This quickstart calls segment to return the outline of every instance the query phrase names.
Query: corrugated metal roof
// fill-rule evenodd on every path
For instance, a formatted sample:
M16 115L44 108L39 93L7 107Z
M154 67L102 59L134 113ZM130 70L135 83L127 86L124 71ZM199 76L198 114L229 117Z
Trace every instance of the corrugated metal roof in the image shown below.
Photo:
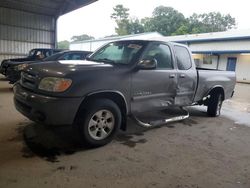
M56 17L62 15L79 8L94 2L98 0L1 0L0 3L0 7L10 8L12 9L21 10L27 12L51 16L55 16Z
M218 41L222 41L235 40L239 40L250 39L250 29L245 29L247 30L233 30L222 32L200 33L202 34L190 34L186 35L172 36L157 38L154 39L158 39L166 41L181 42L199 42Z

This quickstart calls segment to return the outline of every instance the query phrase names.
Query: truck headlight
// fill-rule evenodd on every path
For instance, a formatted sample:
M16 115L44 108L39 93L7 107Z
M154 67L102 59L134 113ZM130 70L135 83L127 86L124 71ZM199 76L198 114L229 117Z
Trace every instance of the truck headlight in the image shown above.
M66 90L71 86L72 82L72 81L73 80L64 78L50 77L46 77L44 78L40 81L38 89L43 90L51 92L62 92Z
M23 64L15 66L15 70L20 71L24 69L29 65L27 64Z

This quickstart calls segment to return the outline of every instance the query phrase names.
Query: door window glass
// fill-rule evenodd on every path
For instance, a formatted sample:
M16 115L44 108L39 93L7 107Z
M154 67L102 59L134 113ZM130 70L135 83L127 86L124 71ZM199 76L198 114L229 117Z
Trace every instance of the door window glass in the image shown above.
M155 43L150 46L144 54L142 59L148 60L153 59L155 59L157 62L157 68L162 69L173 69L172 58L171 52L169 47L167 45L163 44Z
M175 47L175 52L177 60L177 66L179 70L187 70L191 68L192 67L192 63L191 58L189 52L185 47L179 46L175 46L174 49Z

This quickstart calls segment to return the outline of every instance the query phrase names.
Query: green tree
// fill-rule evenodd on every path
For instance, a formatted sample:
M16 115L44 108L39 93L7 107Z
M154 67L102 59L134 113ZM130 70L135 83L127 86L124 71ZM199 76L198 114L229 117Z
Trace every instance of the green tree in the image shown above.
M117 28L116 26L115 30L118 35L125 35L129 34L129 18L128 20L129 14L129 9L124 7L123 5L119 4L117 5L113 8L114 12L111 14L111 18L114 19L117 25Z
M198 33L213 32L226 31L226 30L234 28L236 25L235 17L234 19L230 14L224 15L218 12L209 12L211 13L198 14L194 14L187 19L188 21L189 32L192 33Z
M171 7L159 6L154 9L153 14L151 18L146 18L141 22L143 22L145 31L156 31L166 36L171 35L175 32L182 26L186 24L186 20L183 14L179 12Z
M177 35L192 34L199 33L212 32L225 31L229 29L234 28L236 24L235 19L230 14L224 15L218 12L214 12L199 14L194 13L191 17L185 18L184 15L171 7L159 6L155 8L153 12L151 17L146 17L140 20L136 18L133 19L129 18L129 9L124 7L123 5L117 5L113 8L114 12L111 14L111 18L115 20L117 27L115 28L117 35L123 35L140 33L145 32L152 32L156 31L166 36Z
M119 4L117 5L113 8L114 12L114 13L111 14L111 18L116 20L117 21L128 20L129 15L128 11L129 13L129 9L124 7L123 5Z
M57 47L60 49L69 49L69 41L65 40L63 41L61 41L57 43Z
M83 35L74 36L70 39L74 42L78 41L91 40L95 38L92 36L90 36L86 34L81 34Z
M183 25L181 25L175 32L170 35L174 35L172 36L176 35L184 35L188 33L189 33L189 27L185 24Z
M128 33L130 34L134 34L143 33L144 31L144 27L140 20L136 18L132 19L130 19L128 25Z

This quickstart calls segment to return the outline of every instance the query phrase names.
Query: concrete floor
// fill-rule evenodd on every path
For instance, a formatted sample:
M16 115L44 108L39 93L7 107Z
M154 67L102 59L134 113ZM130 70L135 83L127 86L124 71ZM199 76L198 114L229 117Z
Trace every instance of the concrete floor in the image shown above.
M250 188L250 85L242 84L237 85L235 96L232 100L226 101L223 107L222 116L218 118L210 118L206 116L204 107L190 108L191 116L188 120L149 130L145 130L138 127L133 123L129 121L129 130L125 133L120 133L114 141L105 147L90 150L80 147L77 138L70 128L64 127L51 129L33 123L24 117L15 110L12 99L13 96L11 86L0 76L0 187L26 187L99 187L103 188L116 187L156 187L169 188L214 188L218 187L233 188Z

